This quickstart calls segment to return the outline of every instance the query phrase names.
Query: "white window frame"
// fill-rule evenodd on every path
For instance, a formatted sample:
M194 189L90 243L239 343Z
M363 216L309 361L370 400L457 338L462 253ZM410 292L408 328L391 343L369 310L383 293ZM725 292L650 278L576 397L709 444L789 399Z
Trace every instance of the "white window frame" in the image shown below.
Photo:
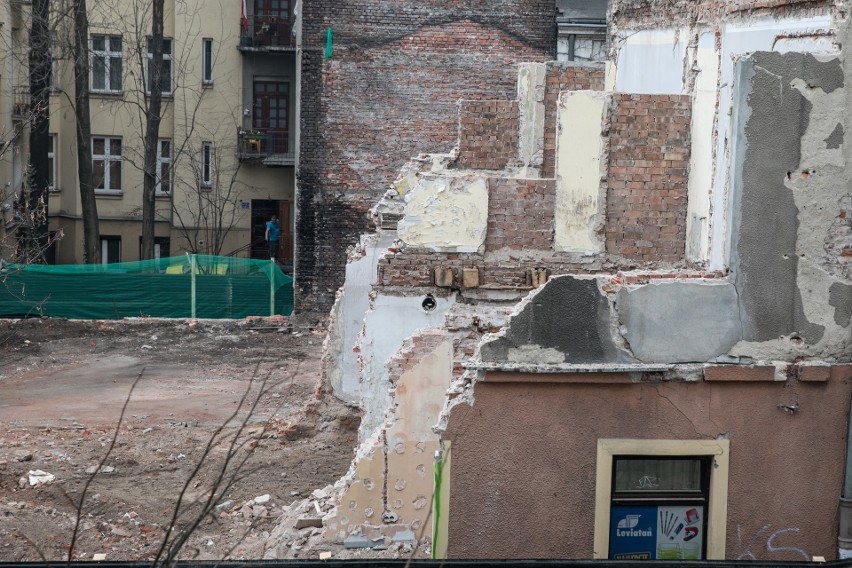
M121 163L123 159L121 155L115 156L111 154L111 140L123 140L119 137L99 136L93 136L91 141L92 145L92 155L93 171L95 161L104 161L104 173L103 180L104 188L95 188L95 193L99 195L122 195L121 183L119 188L114 188L114 180L111 179L112 168L110 167L112 163L117 162ZM96 139L104 139L104 154L95 154L94 149Z
M209 86L213 84L213 38L202 38L202 85Z
M173 188L174 179L174 174L172 166L172 157L171 153L172 147L170 139L159 139L157 143L157 153L156 176L155 196L162 197L170 196ZM163 167L168 165L168 189L164 191L162 187L163 173ZM168 155L163 156L162 146L164 142L168 144Z
M165 96L169 96L173 94L172 67L172 56L173 42L171 38L163 38L163 70L168 81L168 90L162 90L161 94ZM151 38L148 38L147 45L146 65L145 74L145 90L147 95L151 95L151 88L149 75L149 71L153 58Z
M123 92L123 54L120 47L119 51L113 51L110 44L112 39L118 39L121 43L121 36L96 34L91 36L91 47L90 91L97 93L120 94ZM104 62L104 84L96 86L94 73L95 59L102 58ZM115 60L119 61L118 70L118 89L112 88L112 81L111 81ZM95 38L103 38L104 42L104 50L95 50Z
M101 264L110 264L108 256L110 242L118 242L118 259L114 262L121 262L121 236L100 236Z
M53 192L57 192L57 161L56 157L57 143L57 134L49 134L49 146L47 155L48 163L48 170L50 174L50 182L48 186L48 191Z
M213 143L209 141L202 141L201 146L200 175L199 177L201 187L208 189L212 187L213 175L213 160L214 156Z
M726 439L706 440L655 440L633 439L599 439L597 447L597 461L595 507L594 546L593 559L607 559L609 554L610 520L614 456L685 457L696 457L711 456L713 461L711 468L709 496L707 511L708 518L705 556L706 560L725 560L725 554L730 441Z

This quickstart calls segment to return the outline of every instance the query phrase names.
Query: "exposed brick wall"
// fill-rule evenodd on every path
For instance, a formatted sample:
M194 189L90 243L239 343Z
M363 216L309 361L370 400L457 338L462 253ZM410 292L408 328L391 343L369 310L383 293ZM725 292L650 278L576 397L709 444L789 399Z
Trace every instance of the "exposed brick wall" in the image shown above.
M537 250L551 250L553 241L553 224L555 204L555 180L504 178L491 178L489 182L489 205L485 246L487 250L494 251L503 248L518 250L528 249Z
M518 101L493 101L461 101L459 111L459 152L458 167L466 169L502 170L509 164L516 161L518 156L519 114Z
M551 276L566 274L616 274L610 278L613 286L644 283L657 279L722 278L726 275L721 272L707 272L673 269L671 264L657 263L645 263L639 264L628 259L579 257L557 252L538 254L534 258L521 254L436 253L428 250L408 249L388 254L379 261L377 282L381 286L433 286L434 268L447 267L457 270L475 267L480 269L480 287L528 288L527 271L532 268L546 269Z
M365 213L389 187L407 158L423 152L448 152L458 137L458 100L516 99L517 62L546 61L555 57L555 3L550 0L468 0L464 2L440 0L314 0L303 4L302 25L303 51L301 97L301 131L297 186L296 304L298 312L329 310L344 276L346 247L357 242L359 235L371 228ZM326 29L333 30L333 57L324 61Z
M587 64L565 63L559 64L551 62L547 67L545 90L545 104L544 151L541 177L554 177L556 143L557 113L557 102L561 91L587 90L604 91L604 68L602 64Z
M608 253L644 261L678 262L683 258L685 246L688 170L690 150L689 134L691 111L691 101L689 95L646 95L614 94L610 133L607 205L605 229L606 249Z

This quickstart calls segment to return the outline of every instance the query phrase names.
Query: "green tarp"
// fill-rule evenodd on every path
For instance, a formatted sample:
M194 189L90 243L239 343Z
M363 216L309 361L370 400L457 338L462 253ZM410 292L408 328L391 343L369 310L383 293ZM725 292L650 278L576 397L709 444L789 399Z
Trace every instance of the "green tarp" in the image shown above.
M0 316L15 317L42 315L75 319L115 319L125 317L152 317L243 318L249 316L290 315L293 308L293 282L273 261L202 255L187 255L156 260L100 265L47 265L11 266L0 271Z

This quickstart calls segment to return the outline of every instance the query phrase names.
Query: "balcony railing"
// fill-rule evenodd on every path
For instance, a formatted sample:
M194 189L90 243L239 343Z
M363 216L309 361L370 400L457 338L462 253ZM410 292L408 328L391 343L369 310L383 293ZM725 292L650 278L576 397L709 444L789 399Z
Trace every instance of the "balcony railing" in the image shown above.
M28 114L30 110L31 98L30 90L29 86L18 85L13 87L13 95L12 114L14 118L25 118Z
M289 149L289 133L286 131L266 129L252 129L250 130L240 130L238 134L237 157L241 160L259 160L268 165L293 165L295 156Z
M240 42L240 47L247 48L281 47L295 47L295 39L292 34L292 24L291 20L277 16L260 14L247 17L248 30L244 28L240 22L241 35Z

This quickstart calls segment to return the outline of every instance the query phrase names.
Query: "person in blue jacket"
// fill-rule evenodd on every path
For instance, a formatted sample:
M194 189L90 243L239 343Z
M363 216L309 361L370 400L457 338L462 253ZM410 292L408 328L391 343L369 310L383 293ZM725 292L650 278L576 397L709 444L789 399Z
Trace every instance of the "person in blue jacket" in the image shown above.
M280 231L280 224L277 215L273 214L270 221L266 222L266 229L265 238L268 243L269 255L271 259L275 259L277 255Z

